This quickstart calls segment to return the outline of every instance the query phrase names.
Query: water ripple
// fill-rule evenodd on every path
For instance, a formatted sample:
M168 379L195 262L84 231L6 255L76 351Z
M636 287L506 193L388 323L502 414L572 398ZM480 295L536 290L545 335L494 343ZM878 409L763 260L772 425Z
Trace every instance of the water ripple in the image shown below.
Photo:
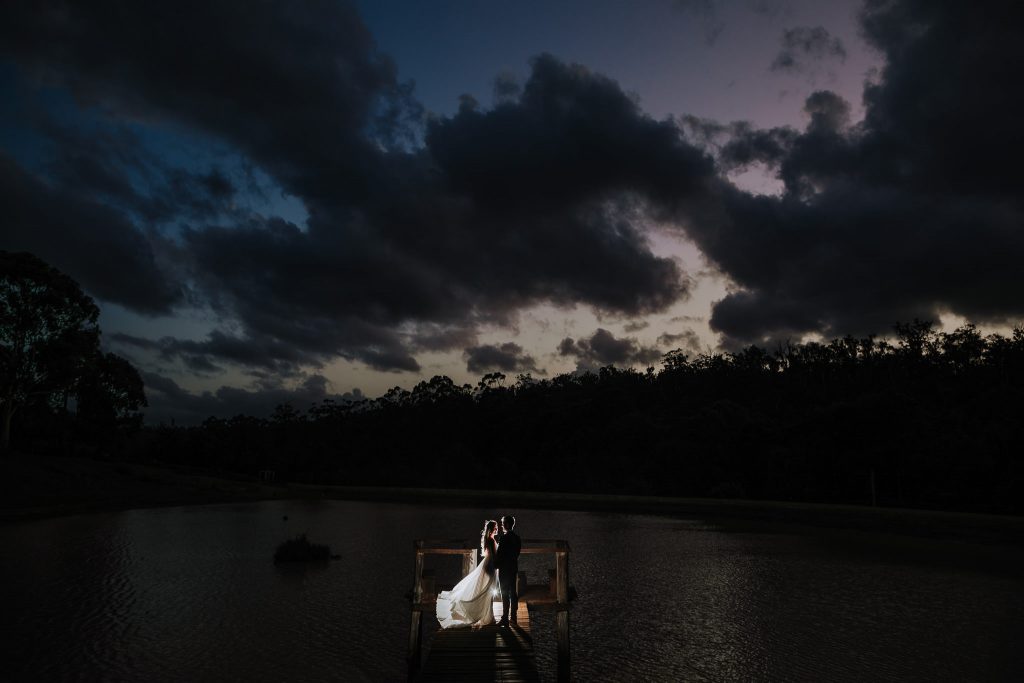
M214 680L403 681L409 612L404 596L412 574L411 540L426 537L472 537L480 520L494 516L494 511L348 503L270 502L136 511L13 524L0 528L0 540L9 551L0 561L10 631L4 635L18 656L11 668L12 679L194 681ZM893 680L1014 680L1024 675L1024 554L1020 549L814 530L725 529L703 520L518 510L524 537L568 537L573 547L571 573L580 597L571 614L574 677L580 681ZM330 545L343 559L320 566L281 568L269 561L276 543L299 532ZM552 616L534 615L535 646L546 680L553 680L556 653ZM548 565L540 557L524 557L522 565L533 583L546 582ZM438 580L455 582L459 562L437 561Z

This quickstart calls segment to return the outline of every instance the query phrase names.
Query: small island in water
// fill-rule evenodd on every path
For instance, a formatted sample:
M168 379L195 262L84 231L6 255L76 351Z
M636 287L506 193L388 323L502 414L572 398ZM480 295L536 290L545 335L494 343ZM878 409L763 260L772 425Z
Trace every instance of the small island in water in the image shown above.
M310 542L304 533L294 538L287 540L280 544L274 554L274 563L300 562L325 562L339 557L331 554L329 546Z

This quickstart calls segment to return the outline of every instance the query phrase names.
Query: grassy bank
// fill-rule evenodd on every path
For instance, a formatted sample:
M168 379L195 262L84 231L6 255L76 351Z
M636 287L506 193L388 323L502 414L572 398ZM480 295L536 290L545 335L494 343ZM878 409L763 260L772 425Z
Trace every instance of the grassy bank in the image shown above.
M6 491L0 502L0 519L7 521L105 510L277 499L329 499L408 503L425 505L486 507L498 510L553 509L618 513L678 515L742 523L797 524L999 542L1024 543L1024 518L904 509L783 502L563 493L381 487L358 487L294 484L271 485L239 478L227 478L198 470L47 456L17 455L0 460L0 468Z

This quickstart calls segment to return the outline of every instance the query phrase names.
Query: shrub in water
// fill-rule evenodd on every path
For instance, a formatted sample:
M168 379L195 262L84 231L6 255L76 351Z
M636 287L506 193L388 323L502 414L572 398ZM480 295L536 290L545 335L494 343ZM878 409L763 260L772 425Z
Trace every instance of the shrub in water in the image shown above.
M295 538L287 540L280 544L274 554L274 562L326 561L332 558L329 547L325 545L312 543L307 539L304 533Z

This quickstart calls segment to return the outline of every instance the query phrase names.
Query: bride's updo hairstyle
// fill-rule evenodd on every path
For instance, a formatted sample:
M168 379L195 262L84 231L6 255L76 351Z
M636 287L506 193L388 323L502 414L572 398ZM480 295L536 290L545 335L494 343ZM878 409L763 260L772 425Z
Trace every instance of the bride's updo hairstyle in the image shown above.
M486 520L482 531L480 547L482 554L485 550L485 545L490 535L497 527L497 521L493 520Z

